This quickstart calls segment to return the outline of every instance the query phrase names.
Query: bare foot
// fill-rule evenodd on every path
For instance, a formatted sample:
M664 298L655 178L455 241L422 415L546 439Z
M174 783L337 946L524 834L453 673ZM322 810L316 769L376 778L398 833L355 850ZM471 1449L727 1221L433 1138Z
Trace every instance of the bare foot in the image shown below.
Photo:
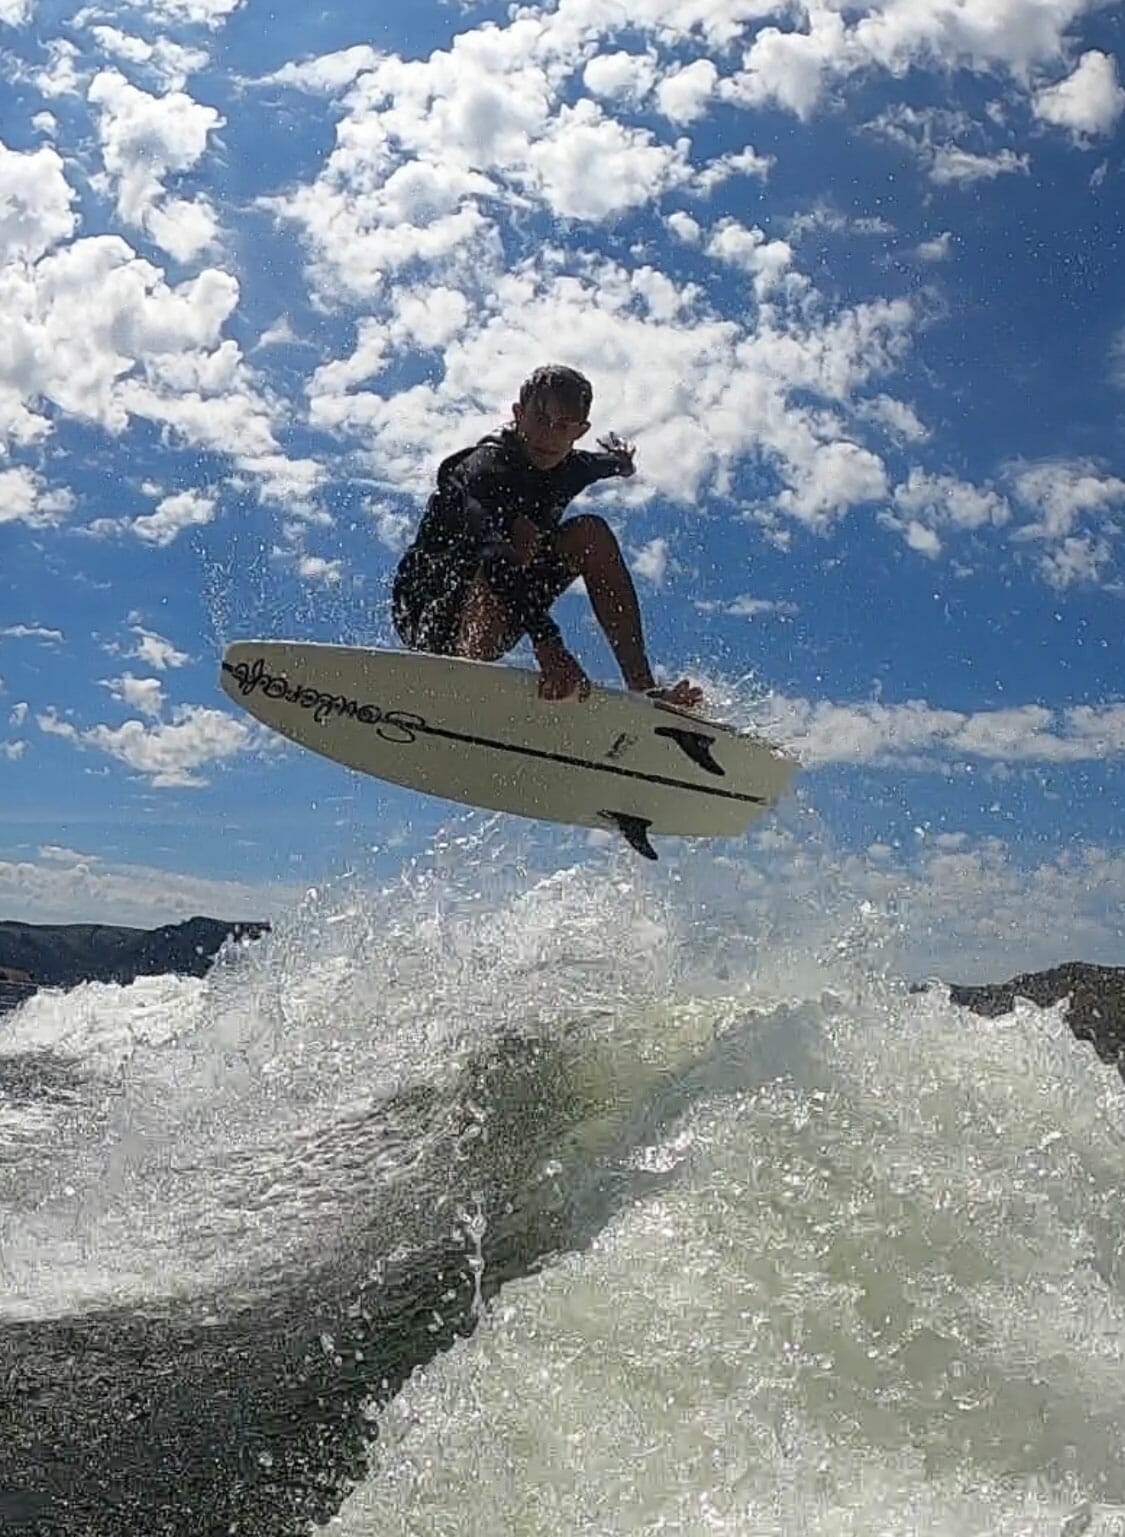
M649 697L686 709L692 709L701 703L703 696L702 688L685 679L673 686L648 691Z

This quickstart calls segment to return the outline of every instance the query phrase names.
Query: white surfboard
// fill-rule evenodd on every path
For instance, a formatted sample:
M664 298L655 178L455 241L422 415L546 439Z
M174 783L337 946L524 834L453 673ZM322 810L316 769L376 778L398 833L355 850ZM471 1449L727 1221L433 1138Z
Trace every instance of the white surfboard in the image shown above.
M279 734L344 766L411 789L482 808L573 825L617 829L646 857L655 858L649 833L704 837L740 835L788 789L796 763L769 743L640 694L595 686L586 700L543 701L537 696L538 673L509 666L426 654L287 641L249 640L229 645L222 660L221 686L238 705Z

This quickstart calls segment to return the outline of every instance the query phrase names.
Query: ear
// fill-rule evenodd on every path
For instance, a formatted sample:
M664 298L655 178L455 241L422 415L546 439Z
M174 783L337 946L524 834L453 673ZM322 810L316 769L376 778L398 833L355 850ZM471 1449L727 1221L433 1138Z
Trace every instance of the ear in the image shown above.
M589 432L591 425L588 420L582 427L580 431L577 433L574 441L577 441L583 437Z
M524 409L520 403L516 402L511 405L512 420L518 425L523 417Z

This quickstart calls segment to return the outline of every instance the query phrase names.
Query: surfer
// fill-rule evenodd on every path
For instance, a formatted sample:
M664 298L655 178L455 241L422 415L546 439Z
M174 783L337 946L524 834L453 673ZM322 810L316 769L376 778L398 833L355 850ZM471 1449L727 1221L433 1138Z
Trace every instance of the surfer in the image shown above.
M615 535L602 517L588 512L563 520L568 503L597 480L634 475L634 446L611 434L599 441L600 453L574 447L589 429L593 390L588 378L570 367L552 365L536 369L522 385L509 425L443 460L414 541L399 563L393 586L393 618L399 637L409 649L493 661L507 654L526 632L541 672L539 695L550 700L588 694L591 683L551 615L553 604L578 577L583 577L593 610L630 690L656 691L646 651L636 590ZM689 709L699 702L702 690L684 679L657 696Z

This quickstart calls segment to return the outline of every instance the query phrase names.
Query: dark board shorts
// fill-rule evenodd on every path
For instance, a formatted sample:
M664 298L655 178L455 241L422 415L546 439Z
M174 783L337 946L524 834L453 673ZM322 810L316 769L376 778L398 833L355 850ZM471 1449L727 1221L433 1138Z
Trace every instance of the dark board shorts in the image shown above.
M397 635L408 649L444 655L455 655L462 613L471 585L481 570L475 560L455 553L432 553L411 546L401 560L393 583L392 614ZM526 577L548 609L575 579L576 573L553 544L545 542L542 552L526 567ZM514 623L502 649L511 651L524 633Z

